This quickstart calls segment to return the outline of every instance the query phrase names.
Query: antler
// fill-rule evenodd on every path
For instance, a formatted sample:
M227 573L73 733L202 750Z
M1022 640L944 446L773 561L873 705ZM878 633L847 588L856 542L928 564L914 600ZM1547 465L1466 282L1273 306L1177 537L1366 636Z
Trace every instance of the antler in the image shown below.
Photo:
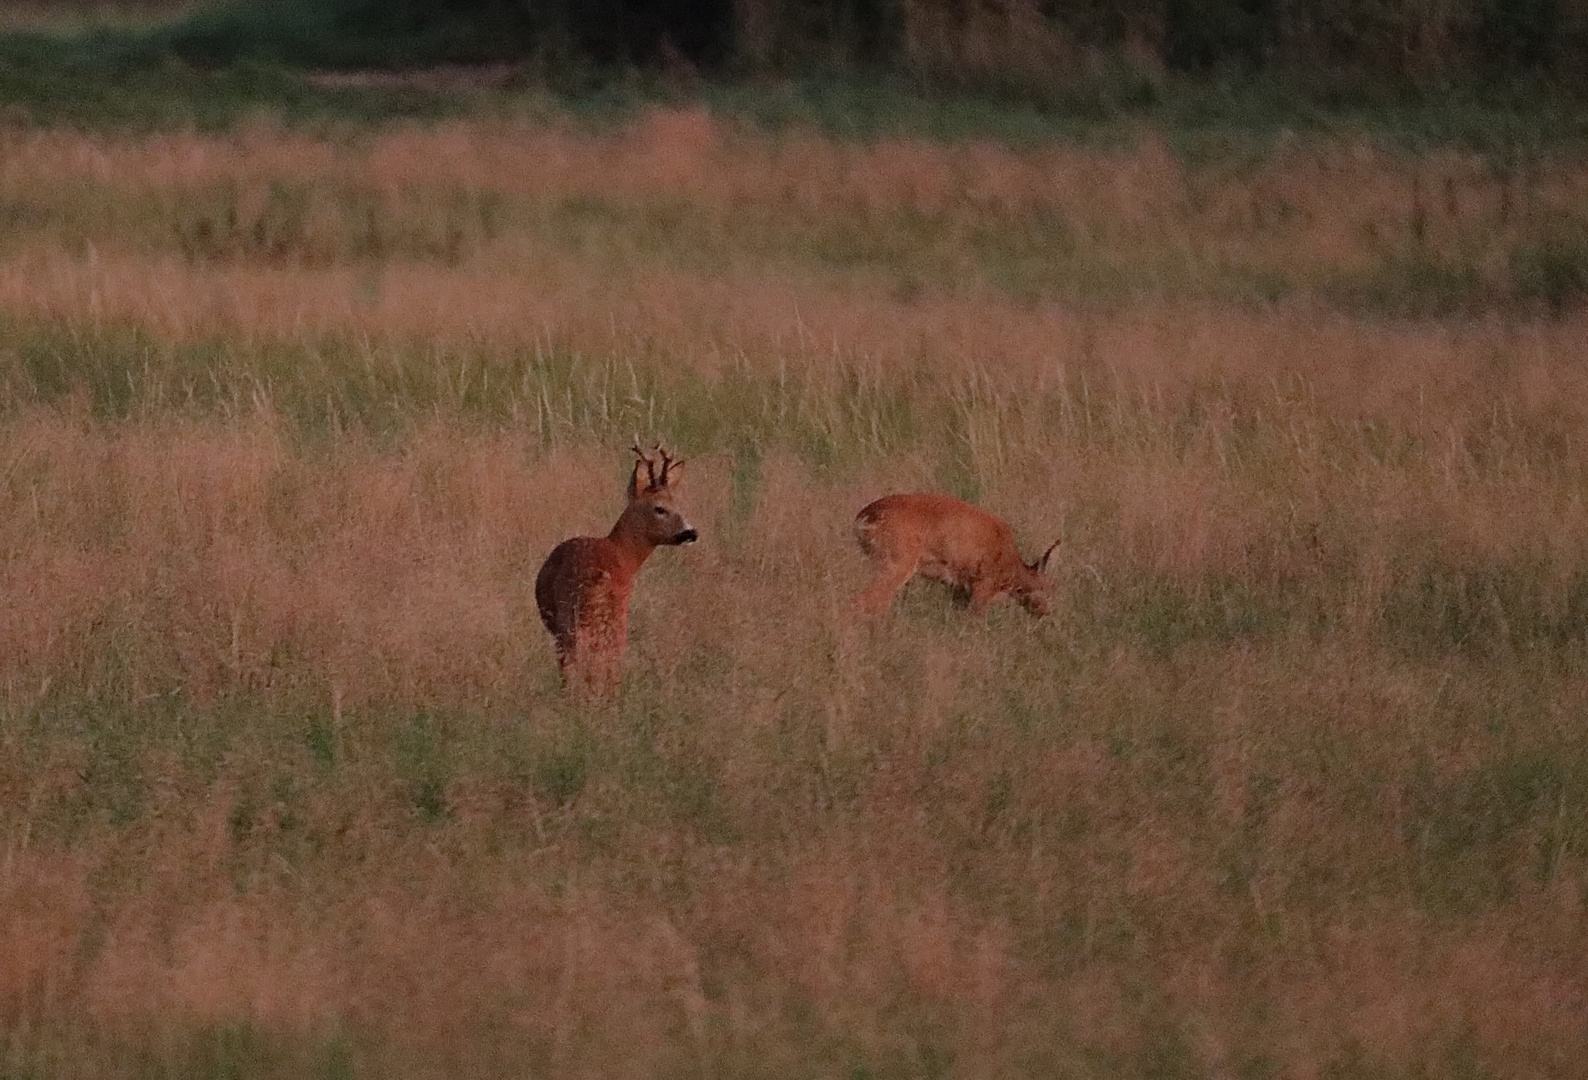
M656 446L656 451L659 455L661 460L661 473L659 483L661 487L666 487L670 480L670 473L682 467L685 463L683 459L676 459L663 450L659 441Z
M645 465L647 476L647 488L655 488L660 486L656 471L656 462L653 457L642 449L636 436L631 450L637 458L637 462Z
M647 489L654 490L668 486L672 473L684 465L684 459L676 459L663 449L659 440L653 447L652 451L647 452L642 449L636 436L631 449L640 463L645 464L647 475Z

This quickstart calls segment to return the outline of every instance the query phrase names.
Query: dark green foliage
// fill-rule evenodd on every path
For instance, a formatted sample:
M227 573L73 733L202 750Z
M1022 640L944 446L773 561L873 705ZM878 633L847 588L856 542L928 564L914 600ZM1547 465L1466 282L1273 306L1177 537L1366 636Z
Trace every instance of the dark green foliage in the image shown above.
M566 749L549 752L535 768L534 784L535 792L554 806L565 807L572 803L585 786L588 778L588 758L586 748L578 743Z
M302 68L403 68L434 65L516 62L533 58L590 61L603 66L649 64L664 59L672 50L696 65L718 66L728 57L732 32L729 5L723 0L705 2L608 0L523 3L516 0L225 0L150 31L97 35L82 42L86 50L111 55L128 64L149 63L164 55L206 69L250 62Z
M1190 70L1230 69L1247 70L1263 66L1273 51L1279 36L1279 5L1272 0L1166 0L1164 7L1165 59L1174 67Z
M1416 851L1419 862L1416 883L1424 903L1437 912L1477 913L1511 901L1520 889L1532 883L1547 881L1553 874L1570 835L1556 823L1581 821L1585 811L1580 784L1575 786L1560 754L1503 754L1452 778L1438 777L1430 768L1410 783L1402 838Z
M524 56L533 46L537 27L529 6L498 0L398 0L392 3L363 0L257 0L221 4L150 34L138 43L145 49L168 53L192 64L213 67L251 60L305 67L399 67L415 64L491 62Z
M755 20L734 19L730 4L611 0L525 4L504 0L236 0L148 29L102 30L70 36L0 34L0 105L18 105L17 119L92 125L224 127L264 106L295 120L331 116L363 120L457 113L482 96L475 91L383 84L330 88L303 78L303 71L330 69L414 70L444 65L510 65L491 86L562 93L581 109L643 105L692 86L765 122L810 117L855 133L899 129L1026 139L1129 116L1195 128L1258 123L1297 128L1336 123L1365 109L1387 110L1373 122L1396 124L1426 112L1435 124L1468 126L1460 112L1516 112L1535 128L1548 110L1565 123L1542 126L1553 139L1583 127L1574 97L1588 63L1588 29L1569 20L1554 0L1472 0L1453 11L1412 9L1408 0L1322 0L1284 9L1270 0L1168 0L1107 6L1085 0L1041 5L1038 25L1016 24L996 10L913 0L768 0ZM989 41L995 59L920 55L906 27L949 27L949 37Z
M1510 298L1486 286L1474 265L1441 258L1425 250L1418 249L1402 254L1391 255L1367 273L1342 276L1326 284L1323 290L1326 296L1348 310L1405 317L1447 316L1476 313L1499 304Z
M1557 48L1568 43L1561 38L1567 24L1559 0L1485 0L1477 5L1479 13L1475 40L1490 64L1502 69L1530 69L1546 65L1556 59ZM1576 27L1577 34L1581 36L1582 28Z
M161 48L158 41L105 32L67 39L28 35L0 35L0 108L8 109L8 120L46 126L60 124L82 127L146 130L190 125L205 130L224 129L264 107L291 121L330 117L360 122L379 122L399 117L432 118L460 112L465 102L458 94L436 91L421 93L399 88L327 88L314 86L300 74L253 56L215 69L196 66Z
M253 1077L272 1075L280 1066L281 1050L270 1037L251 1025L239 1023L199 1032L194 1037L186 1075L213 1080L248 1080Z
M411 803L419 818L427 824L436 824L446 819L451 813L446 800L446 786L450 764L445 747L447 734L439 728L441 721L427 711L419 710L398 733L394 747L398 769L406 782Z
M1560 315L1567 307L1575 307L1588 297L1588 228L1572 223L1513 253L1511 261L1512 272L1519 298L1543 302L1552 314Z

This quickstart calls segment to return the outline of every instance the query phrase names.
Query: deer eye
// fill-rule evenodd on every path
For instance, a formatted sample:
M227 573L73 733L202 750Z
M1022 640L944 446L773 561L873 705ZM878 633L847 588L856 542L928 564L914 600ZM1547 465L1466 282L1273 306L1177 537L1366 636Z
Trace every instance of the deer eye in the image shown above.
M666 509L659 506L654 508L654 513L658 516L662 516L666 514Z

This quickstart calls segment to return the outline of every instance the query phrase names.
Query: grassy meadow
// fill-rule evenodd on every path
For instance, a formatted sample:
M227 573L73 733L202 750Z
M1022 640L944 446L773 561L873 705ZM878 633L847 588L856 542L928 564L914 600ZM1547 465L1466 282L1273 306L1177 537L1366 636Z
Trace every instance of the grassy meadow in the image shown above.
M1248 140L1125 127L1095 142L857 139L675 107L604 124L488 113L425 125L248 121L222 131L95 132L19 123L0 129L0 957L0 1077L588 1076L1326 1078L1573 1077L1588 1044L1588 160L1578 148L1393 147L1349 131ZM664 439L689 459L684 501L702 542L656 555L639 578L625 682L608 705L566 702L531 595L534 570L558 539L611 526L635 437ZM949 490L1007 516L1028 555L1058 538L1054 616L1039 623L1008 603L974 622L940 589L913 583L887 622L857 626L847 604L867 578L849 521L874 496L906 489Z

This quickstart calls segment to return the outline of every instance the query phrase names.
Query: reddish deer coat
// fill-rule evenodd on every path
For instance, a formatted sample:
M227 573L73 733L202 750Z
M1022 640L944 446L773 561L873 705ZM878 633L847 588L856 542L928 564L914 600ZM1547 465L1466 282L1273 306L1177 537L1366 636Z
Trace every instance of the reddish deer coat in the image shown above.
M1056 543L1035 563L1026 564L1018 553L1010 526L1000 518L963 500L934 492L888 495L865 506L855 518L856 536L862 551L876 563L877 573L871 584L856 598L855 608L874 613L885 612L907 581L916 574L948 583L969 593L971 610L978 615L997 598L1010 595L1038 617L1047 614L1047 594L1051 584L1044 571Z
M637 572L657 546L691 543L698 537L674 505L678 471L683 465L657 448L655 459L635 448L638 459L628 487L629 503L607 537L574 537L559 544L546 559L536 577L536 599L542 621L554 638L559 665L569 688L605 692L618 684L627 637L629 605Z

